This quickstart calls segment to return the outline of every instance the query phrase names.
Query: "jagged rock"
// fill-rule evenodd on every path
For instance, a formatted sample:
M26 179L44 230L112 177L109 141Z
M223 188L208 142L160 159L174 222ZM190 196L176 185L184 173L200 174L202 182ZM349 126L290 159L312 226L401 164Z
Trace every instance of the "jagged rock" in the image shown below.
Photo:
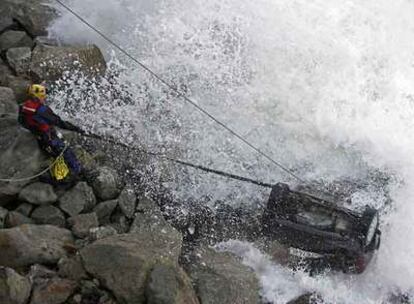
M136 203L137 199L133 189L128 188L124 188L118 198L118 202L119 206L123 213L127 218L132 219L134 216L135 209L136 207Z
M75 255L77 256L67 257L63 257L63 258L59 260L58 264L59 274L62 277L67 278L74 281L79 281L83 279L87 279L89 277L88 276L84 268L81 260L79 255Z
M130 233L139 233L137 234L146 233L153 233L160 234L175 235L177 238L182 235L165 220L159 207L151 200L143 196L139 201L137 208L137 212L138 211L130 229Z
M34 222L33 220L18 212L12 211L8 213L8 214L5 221L5 228L11 228L26 224L33 224Z
M7 79L9 76L13 76L13 74L11 70L7 64L0 58L0 86L7 86Z
M0 267L0 303L9 304L25 304L29 298L31 289L31 285L28 279L16 273L13 269L4 267Z
M99 240L84 248L80 251L84 266L88 273L97 278L104 287L112 291L118 302L123 303L145 303L145 290L146 280L151 270L155 264L162 262L169 263L173 265L177 265L181 249L182 238L174 234L146 233L140 234L126 234L114 236Z
M118 175L114 169L107 167L100 167L97 171L97 177L93 180L92 185L96 195L102 200L109 200L117 198L120 192L119 187L119 179Z
M38 224L48 225L52 225L60 227L64 227L66 222L65 221L65 217L61 210L56 207L52 206L40 206L34 210L31 216L32 219Z
M20 77L16 77L12 75L7 75L6 78L5 86L10 87L13 91L15 95L16 99L17 102L20 103L24 102L27 98L27 89L28 87L31 83L31 81L25 78Z
M321 296L318 295L313 293L307 293L303 295L302 295L295 299L288 302L287 304L314 304L323 303Z
M55 81L62 77L66 71L70 71L71 74L76 73L77 70L85 75L94 77L99 75L104 76L106 69L106 62L99 48L95 46L80 46L76 47L70 46L64 47L50 46L38 44L33 51L32 59L30 67L32 77L37 81L45 80L50 81Z
M47 205L52 204L56 202L58 198L52 186L46 183L36 182L27 186L20 192L19 196L19 200L25 201L32 204L37 205Z
M44 167L45 156L39 148L37 143L33 135L19 128L15 117L8 119L0 119L0 178L12 179L25 178L38 174ZM13 201L21 190L29 181L21 181L23 182L4 183L0 183L0 202L6 203Z
M6 54L7 60L9 64L18 76L19 75L24 75L28 73L29 69L30 62L31 56L31 49L27 47L19 47L17 48L10 48L7 52Z
M42 280L52 278L58 275L57 274L56 272L43 265L37 264L31 266L29 272L27 276L32 284L42 282Z
M0 229L3 229L4 228L6 223L6 219L8 215L8 213L9 213L7 209L0 207Z
M79 237L80 238L84 238L88 236L89 235L89 231L91 228L95 228L99 226L98 218L95 212L87 214L80 214L75 216L68 219L68 222L75 236Z
M110 217L112 213L115 209L119 201L115 200L109 200L111 201L106 201L98 204L94 209L94 212L97 214L99 222L102 225L106 224L110 222Z
M112 215L110 220L111 222L111 226L116 229L116 231L120 234L126 233L129 232L130 228L130 222L122 212L123 211L117 210L121 208L117 208L117 209L113 215Z
M59 278L55 278L47 279L34 285L31 299L30 304L59 304L63 303L74 293L77 286L76 282L66 279Z
M7 31L0 35L0 51L4 51L13 48L22 47L26 47L30 48L33 46L33 42L31 38L23 31L18 31L10 30L12 31Z
M152 270L147 284L146 291L147 304L198 304L199 302L191 284L191 281L183 270L174 266L162 264L157 264Z
M59 207L65 212L71 216L74 216L84 211L91 211L96 204L96 198L91 187L88 186L86 182L79 182L77 185L63 195L59 200Z
M55 263L61 258L66 255L66 250L74 246L72 233L68 230L48 225L24 225L14 228L0 230L0 266L16 267L32 265L36 263L43 264L51 264Z
M117 234L117 230L114 228L110 226L102 226L104 227L99 227L90 229L89 234L89 238L94 241L97 240L112 236Z
M189 273L195 284L196 293L202 304L236 303L253 304L259 303L259 283L252 269L242 264L236 256L230 253L222 252L216 252L215 250L205 247L200 247L194 253L194 261L190 266Z
M17 105L14 93L10 88L6 87L0 87L0 115L4 113L7 113L17 115L18 109L18 105ZM0 68L0 72L1 74L1 70Z
M34 206L28 203L22 203L13 211L15 211L27 217L30 217L31 213L33 210Z
M47 29L49 25L52 21L58 17L58 13L52 4L53 2L49 0L33 0L29 1L23 0L2 0L7 7L9 11L9 16L16 20L29 32L31 36L43 36L48 34Z

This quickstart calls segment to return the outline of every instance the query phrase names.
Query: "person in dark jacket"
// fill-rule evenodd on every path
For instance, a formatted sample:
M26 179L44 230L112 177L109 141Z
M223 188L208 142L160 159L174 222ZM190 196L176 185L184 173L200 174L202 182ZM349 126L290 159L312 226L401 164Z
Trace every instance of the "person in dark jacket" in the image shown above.
M29 130L35 135L42 150L46 152L49 155L56 158L63 152L63 156L65 161L69 167L72 175L76 176L80 174L82 169L80 164L76 156L70 147L66 147L65 143L62 138L59 137L55 127L78 132L82 130L72 124L63 120L53 112L53 110L45 104L46 96L46 90L45 86L38 84L29 85L27 92L29 97L19 108L19 123L24 127Z

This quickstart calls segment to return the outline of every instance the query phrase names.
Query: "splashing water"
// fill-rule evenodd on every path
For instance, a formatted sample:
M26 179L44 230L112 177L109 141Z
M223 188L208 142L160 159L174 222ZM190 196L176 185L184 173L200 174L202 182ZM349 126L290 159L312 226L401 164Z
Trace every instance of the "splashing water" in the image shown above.
M253 266L261 277L265 298L279 304L305 291L316 290L333 303L382 303L392 291L408 292L414 289L414 201L414 54L412 44L414 37L414 2L407 0L328 1L314 0L201 1L167 0L146 1L142 0L67 0L70 6L136 57L226 124L306 180L317 180L328 183L338 180L363 180L375 186L353 192L354 204L382 207L386 191L394 203L382 217L382 244L376 260L362 276L339 275L311 278L304 274L292 274L281 267L272 264L258 251L248 245L234 244L227 249L244 256L246 263ZM165 88L140 68L134 65L72 16L62 10L62 16L49 28L52 35L67 43L95 42L104 49L114 72L103 80L93 83L68 76L64 81L68 85L54 96L54 106L94 130L109 132L126 142L138 142L152 150L163 151L201 164L270 182L282 181L295 182ZM264 199L268 193L254 186L242 185L193 171L184 178L178 170L176 176L165 184L180 198L196 198L208 194L214 200L230 196L234 203ZM377 170L395 177L386 184L378 184L370 177Z

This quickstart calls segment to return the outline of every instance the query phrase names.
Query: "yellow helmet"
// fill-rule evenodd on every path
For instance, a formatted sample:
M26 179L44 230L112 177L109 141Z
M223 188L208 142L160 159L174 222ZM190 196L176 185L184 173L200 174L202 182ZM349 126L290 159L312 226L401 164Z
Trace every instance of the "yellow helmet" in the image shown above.
M46 97L46 90L45 86L37 84L33 84L29 86L27 92L29 96L37 98L41 100L44 100Z

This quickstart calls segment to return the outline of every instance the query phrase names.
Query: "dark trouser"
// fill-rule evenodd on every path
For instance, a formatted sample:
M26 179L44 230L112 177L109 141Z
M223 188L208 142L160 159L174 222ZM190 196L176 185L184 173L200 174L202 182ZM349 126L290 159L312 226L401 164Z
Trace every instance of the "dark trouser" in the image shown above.
M81 171L81 166L76 156L73 151L70 147L65 147L65 143L55 134L45 134L47 133L37 136L38 142L42 150L46 152L49 155L53 157L58 157L63 151L63 156L65 161L71 170L71 174L79 174Z

